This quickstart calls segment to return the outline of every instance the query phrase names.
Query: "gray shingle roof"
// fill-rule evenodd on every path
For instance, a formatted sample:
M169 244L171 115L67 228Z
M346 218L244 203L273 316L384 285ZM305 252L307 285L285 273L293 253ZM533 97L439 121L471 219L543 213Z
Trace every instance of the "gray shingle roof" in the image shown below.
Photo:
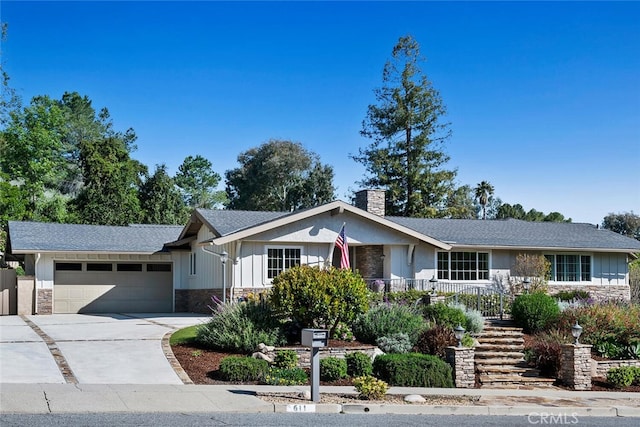
M640 251L640 241L603 229L598 229L594 225L581 223L529 222L515 219L499 220L428 219L395 217L386 217L386 219L437 239L455 245L464 245L510 247L561 248L628 250L632 252Z
M162 225L142 225L120 226L85 225L31 222L9 221L9 235L12 252L17 253L41 251L67 251L152 253L162 251L164 243L170 242L176 239L182 230L182 226Z
M224 236L247 228L256 226L291 214L290 212L245 211L221 210L215 210L197 209L198 213L209 223L220 236Z

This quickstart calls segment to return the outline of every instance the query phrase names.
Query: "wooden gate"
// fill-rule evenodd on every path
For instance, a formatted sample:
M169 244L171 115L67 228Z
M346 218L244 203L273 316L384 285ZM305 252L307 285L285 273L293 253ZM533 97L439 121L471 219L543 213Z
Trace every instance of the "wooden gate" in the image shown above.
M16 271L12 269L0 269L0 315L13 315L17 314L17 280Z

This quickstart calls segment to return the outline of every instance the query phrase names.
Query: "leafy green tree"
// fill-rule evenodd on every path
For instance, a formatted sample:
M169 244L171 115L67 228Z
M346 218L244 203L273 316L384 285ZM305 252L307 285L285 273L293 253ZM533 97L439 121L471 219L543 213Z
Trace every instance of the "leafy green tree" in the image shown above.
M391 59L386 63L383 73L383 86L374 90L377 105L370 105L360 133L374 142L351 158L364 165L370 176L359 183L365 186L386 189L386 212L390 215L416 217L446 217L446 199L454 188L453 181L457 172L441 169L450 159L442 150L441 144L450 136L449 125L440 120L447 113L439 93L419 68L421 59L418 43L409 35L400 38L393 50Z
M460 219L471 219L475 218L476 212L471 189L468 185L464 185L452 191L447 198L446 209L449 218Z
M185 204L192 208L198 208L211 209L225 201L225 195L224 191L216 191L215 189L220 181L221 176L213 171L211 162L198 154L196 157L188 156L179 167L178 173L174 177L175 182L182 191Z
M548 222L571 222L571 219L565 219L565 218L561 213L557 212L551 212L544 217L543 221Z
M228 199L227 207L231 209L247 210L288 211L316 206L334 200L333 171L331 166L321 164L318 155L307 150L299 143L282 140L271 140L257 147L248 150L237 157L241 167L226 172L226 188Z
M524 219L526 214L525 209L519 204L512 205L505 203L499 207L497 212L496 219L506 219L510 218L519 219Z
M184 203L183 198L174 181L167 173L167 166L163 164L157 166L153 175L147 176L140 188L139 196L142 216L141 223L160 224L184 224L188 218L188 210Z
M19 110L21 105L21 100L16 91L9 84L10 78L4 67L4 62L0 59L0 129L4 129L10 120L10 112ZM0 47L6 41L8 26L7 22L0 22ZM0 134L0 154L3 142ZM0 58L2 58L1 49L0 51Z
M79 148L79 159L84 182L84 186L73 203L78 222L92 224L125 225L140 221L140 206L138 198L138 188L141 183L139 177L146 172L146 168L138 162L130 158L130 153L134 147L133 143L137 137L131 128L124 132L118 132L114 130L107 109L102 109L96 119L102 127L101 137L97 140L89 139L82 141Z
M494 191L494 187L487 181L482 181L476 186L474 190L475 192L475 196L478 202L482 207L482 219L486 220L487 216L486 215L486 207L489 201L489 197L493 195Z
M640 240L640 216L635 214L632 212L626 212L614 214L615 213L609 213L604 219L602 225L603 228L613 231L622 235Z
M14 219L38 219L40 206L45 200L45 190L54 191L58 189L62 171L65 167L63 152L62 136L64 132L64 112L58 103L47 96L38 96L33 98L29 106L23 109L10 112L10 122L2 133L4 142L0 159L0 165L2 172L8 175L10 184L19 186L21 190L20 195L27 198L23 202L26 208L23 218Z

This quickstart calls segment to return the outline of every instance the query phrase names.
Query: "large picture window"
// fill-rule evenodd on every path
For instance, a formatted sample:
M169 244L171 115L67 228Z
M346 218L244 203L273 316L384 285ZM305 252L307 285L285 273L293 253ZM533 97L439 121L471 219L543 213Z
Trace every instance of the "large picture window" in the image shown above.
M591 281L591 256L587 255L571 254L548 254L544 256L551 264L550 280L553 281L570 282L587 281Z
M282 272L292 267L300 265L301 257L301 248L276 248L272 247L267 249L267 278L272 279Z
M438 252L437 257L437 261L438 279L447 280L473 281L478 280L489 280L489 254L486 252Z

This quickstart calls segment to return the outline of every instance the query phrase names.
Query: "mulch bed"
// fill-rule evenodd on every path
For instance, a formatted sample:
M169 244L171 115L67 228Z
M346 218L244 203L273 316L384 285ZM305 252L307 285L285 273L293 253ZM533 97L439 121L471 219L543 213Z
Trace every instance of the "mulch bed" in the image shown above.
M176 358L184 370L195 384L229 384L229 382L221 379L219 372L219 368L221 360L229 356L246 356L246 354L242 354L222 352L206 349L193 344L181 344L172 346L172 350ZM368 345L357 341L351 341L329 340L329 347L360 347ZM351 379L342 379L342 380L331 382L321 382L321 385L334 385L332 386L352 385ZM246 384L258 384L256 383L243 383Z
M222 359L229 356L247 356L243 354L221 352L205 349L192 344L181 344L172 347L172 351L184 370L195 384L217 384L222 385L230 383L221 379L219 372L219 366ZM616 388L607 382L606 378L600 377L592 378L592 391L640 392L640 386L632 386L620 389ZM351 342L335 340L329 340L330 347L358 347L367 345L356 341ZM321 382L321 385L332 385L336 386L347 385L352 385L351 379L345 379L333 382ZM256 383L244 383L247 384L258 384Z

